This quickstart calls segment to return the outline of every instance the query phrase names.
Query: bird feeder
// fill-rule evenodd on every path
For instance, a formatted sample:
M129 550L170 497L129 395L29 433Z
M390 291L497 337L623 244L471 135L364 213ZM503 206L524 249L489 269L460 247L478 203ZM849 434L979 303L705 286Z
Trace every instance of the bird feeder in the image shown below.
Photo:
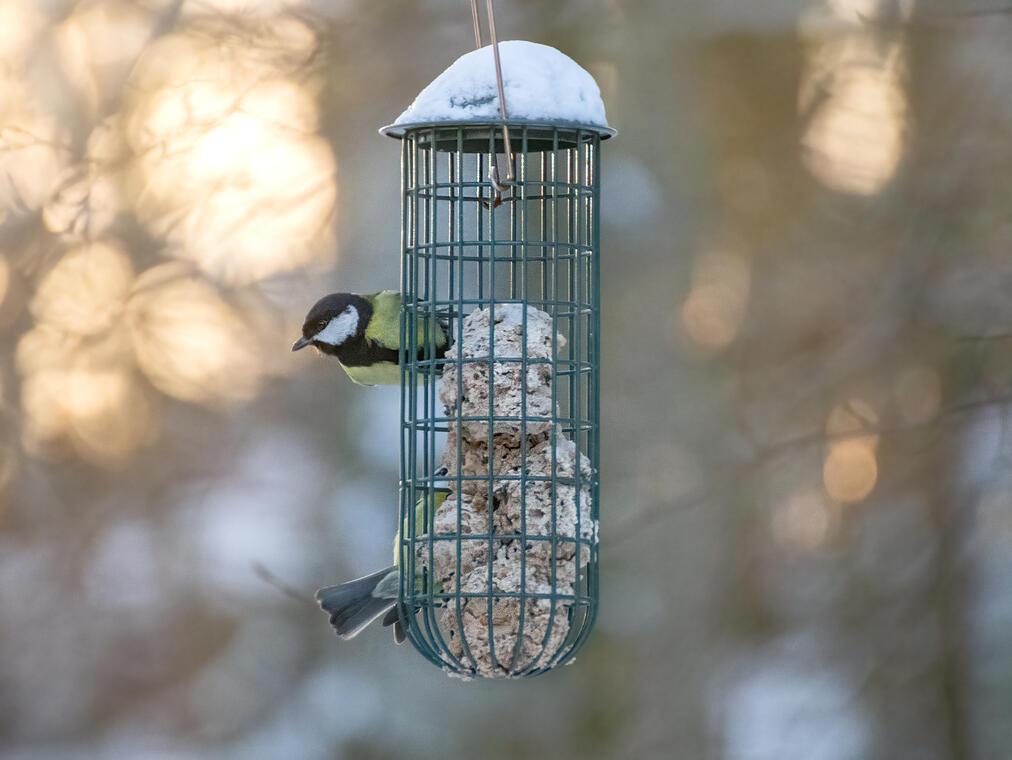
M407 637L423 655L449 673L465 677L517 677L539 674L571 661L591 631L598 605L599 372L600 344L599 193L601 141L611 136L595 82L575 62L552 48L521 42L502 42L500 78L490 45L462 57L423 92L395 124L380 131L401 140L402 193L401 456L398 614ZM433 324L448 326L453 345L444 354L435 348ZM500 110L504 91L509 115Z

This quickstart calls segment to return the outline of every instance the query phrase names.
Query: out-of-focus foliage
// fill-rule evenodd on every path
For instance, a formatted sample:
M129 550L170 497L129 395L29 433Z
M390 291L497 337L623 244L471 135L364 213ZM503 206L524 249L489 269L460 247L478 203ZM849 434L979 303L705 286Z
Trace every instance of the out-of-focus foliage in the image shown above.
M305 308L322 292L397 287L399 146L375 133L472 42L468 4L231 0L3 0L0 4L0 329L5 351L0 375L0 758L461 757L978 758L1012 757L1012 445L1006 432L1012 383L1012 14L977 14L961 4L844 0L787 3L499 1L499 35L557 45L595 74L619 137L604 144L602 610L597 630L575 665L525 683L453 683L382 630L340 643L305 594L386 563L396 518L398 391L352 387L330 364L287 352Z

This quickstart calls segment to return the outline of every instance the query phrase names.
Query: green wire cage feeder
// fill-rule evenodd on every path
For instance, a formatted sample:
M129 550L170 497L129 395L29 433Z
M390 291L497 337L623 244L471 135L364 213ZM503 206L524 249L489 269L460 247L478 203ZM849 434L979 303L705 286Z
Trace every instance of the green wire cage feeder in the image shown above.
M500 76L490 80L510 107L509 117L412 120L426 91L396 124L380 131L402 140L401 383L402 416L399 562L400 572L399 616L408 638L425 657L456 676L505 678L535 675L571 661L591 631L598 605L599 370L600 350L599 190L601 141L615 133L607 125L517 116L524 103L510 63L535 48L551 51L579 70L599 94L589 75L556 50L529 43L503 42ZM436 324L448 331L453 343L445 353L436 349ZM479 56L491 63L487 47L458 60ZM484 105L487 88L474 95Z

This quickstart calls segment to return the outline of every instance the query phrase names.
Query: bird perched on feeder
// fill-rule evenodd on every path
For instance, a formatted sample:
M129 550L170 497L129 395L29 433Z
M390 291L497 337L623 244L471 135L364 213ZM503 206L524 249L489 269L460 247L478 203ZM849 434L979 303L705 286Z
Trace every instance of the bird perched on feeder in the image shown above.
M336 357L348 376L356 383L362 385L394 385L400 383L399 359L401 296L397 291L383 291L375 294L333 293L317 301L309 311L302 326L302 336L293 345L292 352L312 345L325 354ZM444 313L431 320L420 320L415 341L418 359L442 359L450 345L448 315ZM431 339L434 355L426 358L425 347Z
M394 565L377 572L343 584L323 588L317 591L316 598L324 611L330 614L330 621L339 636L344 639L351 639L383 614L383 626L393 625L395 643L400 644L405 640L405 635L396 606L399 583L399 567L401 560L400 540L401 532L399 528L394 540ZM429 512L430 521L436 510L443 504L450 492L450 488L433 488L432 508ZM425 503L428 497L424 494L416 503L415 525L425 526ZM416 576L416 589L422 591L423 577L420 572ZM434 476L441 477L448 471L442 467Z

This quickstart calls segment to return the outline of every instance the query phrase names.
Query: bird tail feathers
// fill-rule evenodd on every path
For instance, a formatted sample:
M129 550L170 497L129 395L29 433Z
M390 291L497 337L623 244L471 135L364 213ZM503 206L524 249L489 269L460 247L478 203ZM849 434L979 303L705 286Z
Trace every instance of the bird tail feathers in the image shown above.
M345 639L353 638L373 621L393 608L396 603L396 594L391 598L385 595L374 595L380 585L392 573L396 573L396 568L392 566L376 573L342 584L323 588L316 592L316 597L322 609L330 615L330 622L339 636Z

